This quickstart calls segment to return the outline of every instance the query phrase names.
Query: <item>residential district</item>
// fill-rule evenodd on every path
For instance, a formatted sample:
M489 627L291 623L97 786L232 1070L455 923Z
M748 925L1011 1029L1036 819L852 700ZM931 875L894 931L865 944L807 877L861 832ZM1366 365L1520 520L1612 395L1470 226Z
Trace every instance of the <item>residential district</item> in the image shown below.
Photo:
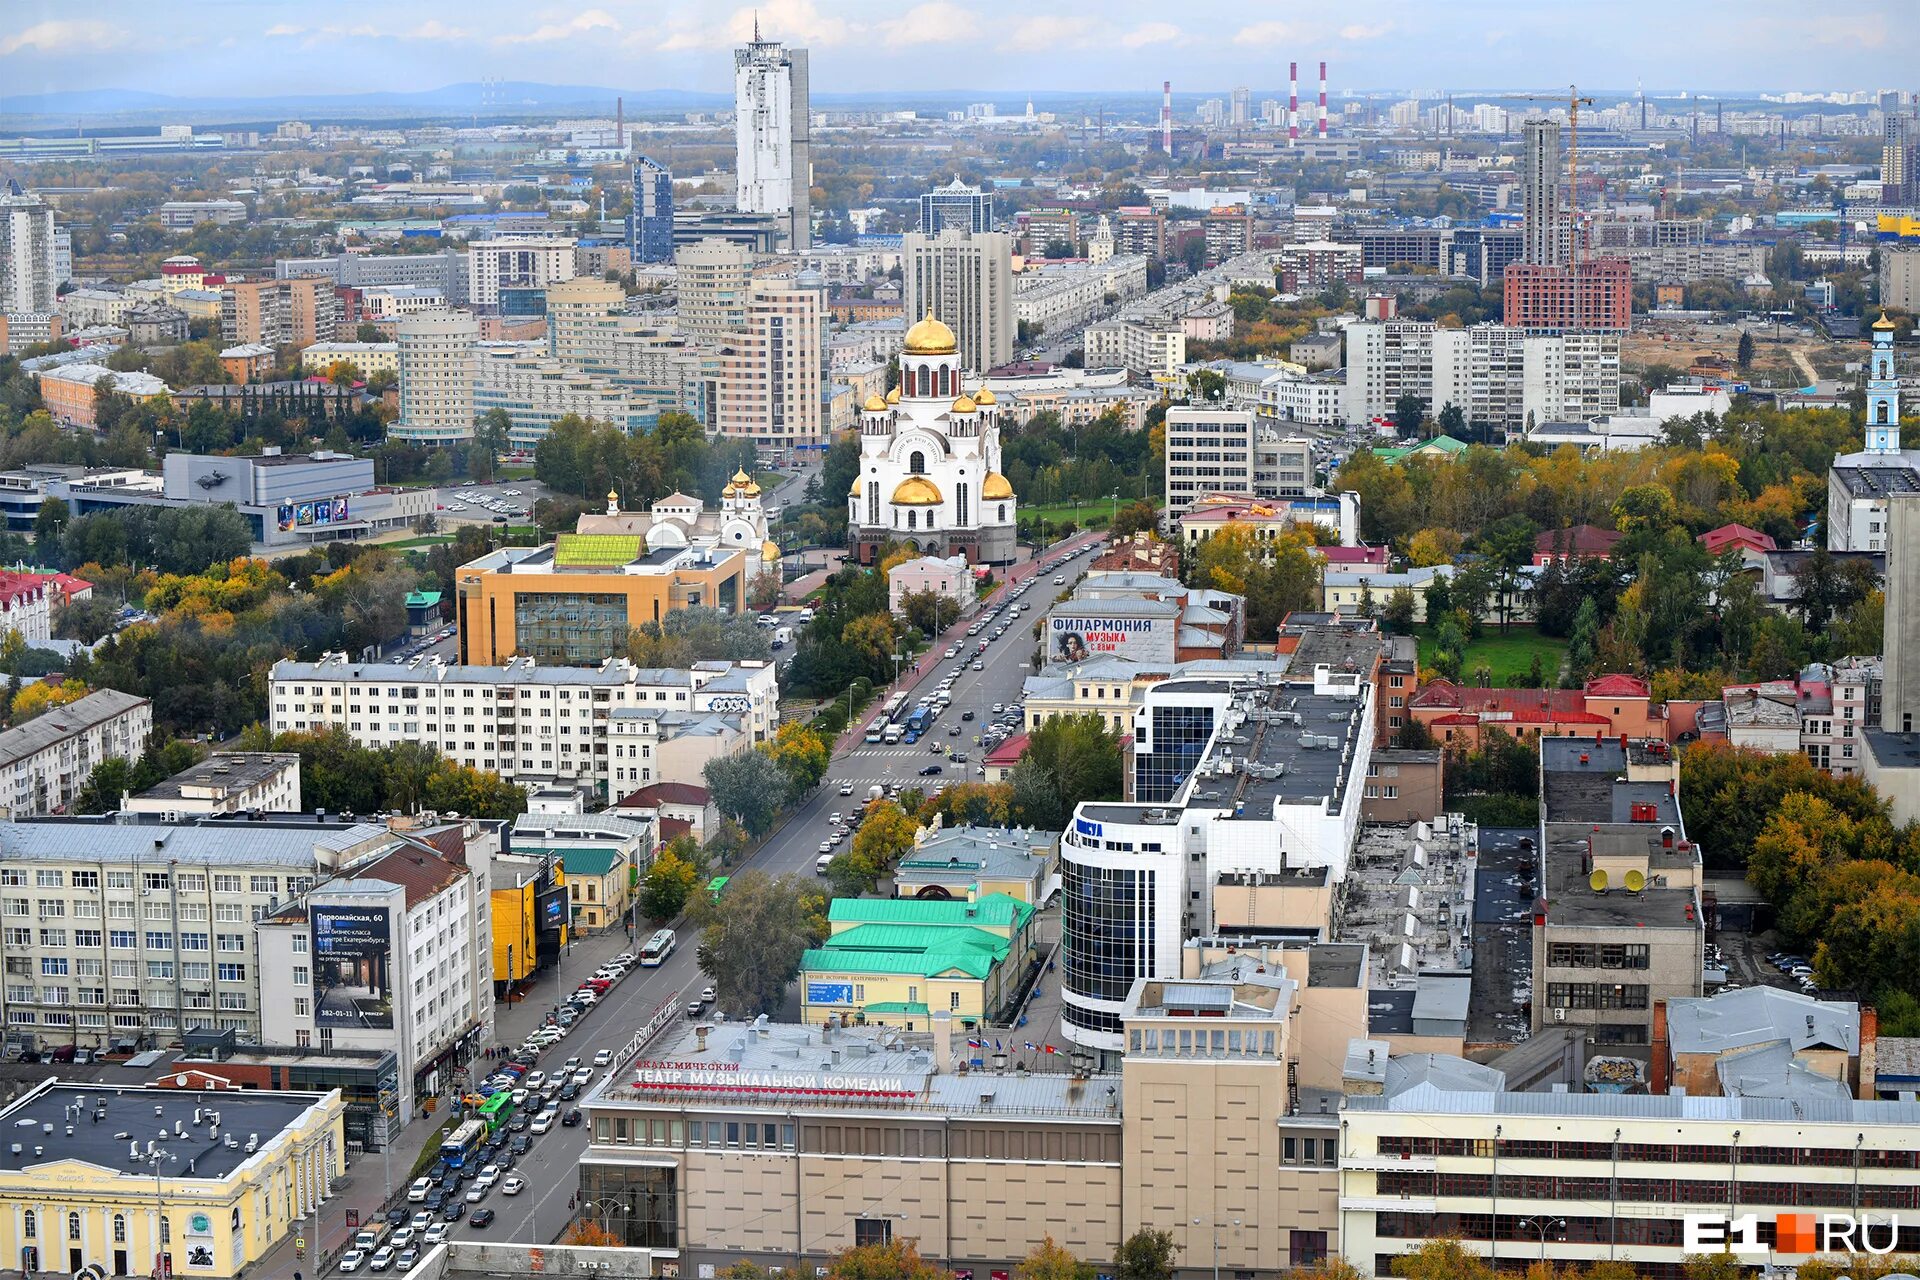
M326 98L64 108L0 98L0 650L1 1270L94 1277L516 1274L1066 1280L1279 1276L1880 1277L1920 1256L1920 366L1920 94L1859 86L1827 92L1332 92L1327 50L1289 28L1285 89L1149 84L992 102L826 84L775 6L703 57L733 92L679 108L673 93L473 84L390 108ZM24 70L74 23L0 17L0 64ZM620 27L598 9L527 43Z

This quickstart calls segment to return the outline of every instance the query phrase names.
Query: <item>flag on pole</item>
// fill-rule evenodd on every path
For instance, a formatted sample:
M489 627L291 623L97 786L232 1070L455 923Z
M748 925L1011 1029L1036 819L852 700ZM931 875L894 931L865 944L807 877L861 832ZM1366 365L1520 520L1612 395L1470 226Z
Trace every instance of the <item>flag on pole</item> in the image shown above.
M976 1038L969 1038L966 1042L968 1047L977 1049L983 1047L983 1042Z
M996 1037L994 1048L995 1052L1002 1052L1002 1042Z
M1025 1048L1030 1051L1036 1051L1038 1047L1034 1042L1029 1041L1025 1043Z
M1049 1043L1044 1046L1044 1052L1050 1055L1057 1054L1057 1048Z

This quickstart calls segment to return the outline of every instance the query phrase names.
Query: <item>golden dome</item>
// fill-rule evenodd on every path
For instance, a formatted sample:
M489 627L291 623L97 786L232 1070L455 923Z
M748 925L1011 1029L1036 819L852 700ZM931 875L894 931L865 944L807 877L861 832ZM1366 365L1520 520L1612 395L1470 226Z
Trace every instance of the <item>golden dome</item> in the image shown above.
M860 496L862 480L860 476L856 475L852 482L847 496L854 497Z
M900 401L900 392L897 386L888 392L885 398L886 405L897 405Z
M950 407L950 412L957 414L969 414L977 411L976 401L964 393L955 399Z
M888 403L878 395L870 395L864 403L863 410L870 413L886 412Z
M1006 477L998 472L990 472L985 479L982 489L982 499L987 500L998 500L1011 499L1015 496L1012 486Z
M1889 331L1893 330L1897 327L1894 322L1889 319L1884 310L1877 321L1873 324L1872 328L1877 331Z
M943 499L937 487L926 476L910 475L894 489L891 499L892 504L918 506L942 504Z
M957 340L951 328L934 317L930 310L923 319L912 326L905 335L904 350L907 355L948 355L957 352Z
M983 407L992 406L997 403L995 396L987 387L983 386L972 394L972 398L976 405Z
M723 496L753 497L761 494L761 489L744 470L737 470L729 484L723 491Z
M764 541L761 550L761 558L764 563L773 563L781 558L781 549L771 541Z

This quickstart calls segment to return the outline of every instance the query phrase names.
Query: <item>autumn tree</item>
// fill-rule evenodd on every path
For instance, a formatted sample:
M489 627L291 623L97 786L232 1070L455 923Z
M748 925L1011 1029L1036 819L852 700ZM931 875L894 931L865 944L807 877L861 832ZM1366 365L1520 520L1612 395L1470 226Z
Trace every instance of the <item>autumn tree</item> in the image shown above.
M1426 1240L1415 1252L1397 1257L1392 1262L1392 1274L1402 1280L1495 1280L1495 1273L1482 1255L1467 1249L1459 1240L1448 1238Z
M819 733L799 721L791 721L780 726L774 739L760 748L779 766L788 783L784 798L791 801L818 784L828 768L832 744Z
M1099 1269L1091 1263L1081 1260L1060 1245L1049 1234L1015 1266L1014 1274L1017 1280L1097 1280Z
M848 850L833 858L827 870L837 894L850 897L871 891L899 857L912 848L919 825L900 804L887 800L876 800L868 805L866 814Z
M827 1265L826 1280L951 1280L951 1274L920 1255L916 1242L908 1240L872 1245L851 1247L836 1255Z
M1171 1280L1174 1272L1174 1257L1180 1248L1170 1230L1142 1227L1123 1240L1116 1254L1113 1271L1116 1280Z
M772 877L758 870L747 870L730 877L725 893L717 899L700 899L693 915L703 927L698 952L700 968L713 981L719 1006L733 1016L749 1020L761 1013L774 1014L782 1005L788 983L797 975L806 949L819 943L826 934L824 898L814 880L798 876Z
M86 696L90 691L85 684L75 681L40 680L21 689L12 702L12 723L19 725L56 708L70 704Z
M626 1242L602 1225L590 1219L582 1218L570 1226L565 1240L569 1246L613 1248L623 1247Z
M673 843L656 854L641 882L638 904L640 911L650 919L662 923L678 917L700 884L702 869L684 848L676 850Z

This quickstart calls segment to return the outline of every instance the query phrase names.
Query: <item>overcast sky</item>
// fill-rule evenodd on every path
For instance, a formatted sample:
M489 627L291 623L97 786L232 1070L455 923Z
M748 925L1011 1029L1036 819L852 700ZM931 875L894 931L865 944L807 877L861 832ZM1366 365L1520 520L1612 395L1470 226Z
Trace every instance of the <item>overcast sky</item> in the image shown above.
M1309 90L1317 59L1330 60L1333 89L1460 89L1568 84L1659 90L1920 88L1920 11L1913 0L1453 0L1441 3L1278 4L1201 0L1172 5L1156 0L924 0L900 5L863 0L769 0L757 7L764 34L812 49L815 93L950 89L1013 101L1031 90L1153 91L1168 77L1179 91L1284 91L1287 60L1298 59ZM581 0L572 6L531 0L462 0L461 4L356 0L0 0L0 84L9 94L112 87L197 96L417 90L485 77L620 88L731 91L730 47L750 31L755 10L706 0Z

